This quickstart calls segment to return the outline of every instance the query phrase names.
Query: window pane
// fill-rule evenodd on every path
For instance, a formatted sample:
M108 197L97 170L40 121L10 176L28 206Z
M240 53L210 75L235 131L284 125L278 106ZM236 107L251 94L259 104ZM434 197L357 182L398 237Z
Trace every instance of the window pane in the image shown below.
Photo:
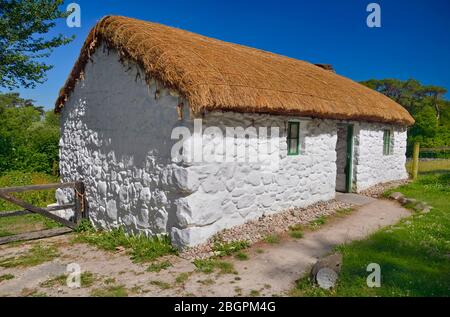
M384 130L383 137L383 153L384 155L388 155L389 153L390 137L389 138L390 131L388 130Z
M299 127L297 123L290 123L289 128L290 126L290 131L289 135L291 139L294 138L298 138L298 133Z
M297 154L298 152L298 139L291 139L289 142L289 154Z

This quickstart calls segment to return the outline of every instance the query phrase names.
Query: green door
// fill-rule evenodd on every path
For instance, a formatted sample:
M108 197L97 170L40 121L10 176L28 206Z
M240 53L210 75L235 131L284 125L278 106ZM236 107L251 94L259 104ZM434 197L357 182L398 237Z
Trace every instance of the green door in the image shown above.
M347 149L346 166L345 170L346 176L346 192L352 192L352 184L353 174L352 176L353 170L353 131L354 133L353 125L348 125L347 132Z

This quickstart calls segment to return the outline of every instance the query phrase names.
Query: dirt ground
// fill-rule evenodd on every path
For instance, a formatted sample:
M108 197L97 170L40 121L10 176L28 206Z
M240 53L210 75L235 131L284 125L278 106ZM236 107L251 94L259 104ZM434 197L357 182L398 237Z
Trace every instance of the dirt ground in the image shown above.
M53 260L33 266L0 267L0 296L117 296L121 295L136 296L285 296L293 287L296 280L307 273L316 260L330 253L336 245L363 238L382 227L394 224L404 217L409 216L409 212L394 202L374 199L361 202L355 211L344 217L336 218L314 231L306 232L302 239L294 239L286 235L276 244L260 243L253 244L246 252L248 259L240 260L230 256L220 259L232 264L234 269L225 273L215 272L209 274L197 271L191 260L185 259L179 256L166 256L159 261L169 261L171 266L159 272L146 271L149 264L137 264L132 262L124 250L113 252L102 251L90 245L71 242L72 234L35 241L0 246L0 261L26 253L35 245L52 246L57 249L58 254ZM91 279L80 288L69 288L62 277L70 263L78 263L82 272L89 273Z

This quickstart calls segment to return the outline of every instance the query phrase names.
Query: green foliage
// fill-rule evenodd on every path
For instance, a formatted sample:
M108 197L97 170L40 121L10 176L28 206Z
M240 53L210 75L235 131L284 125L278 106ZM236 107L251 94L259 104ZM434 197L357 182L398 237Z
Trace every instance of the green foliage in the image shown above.
M260 291L256 290L251 290L250 294L248 294L252 297L259 297L261 296Z
M143 235L127 235L122 227L108 231L88 231L79 233L74 239L75 242L79 242L86 243L97 246L98 248L110 251L114 251L119 247L123 247L127 249L133 262L141 262L152 261L162 256L170 254L176 254L176 249L171 245L170 240L167 236L151 238Z
M289 234L292 238L299 239L303 237L304 236L304 232L303 229L304 229L302 224L297 224L289 226Z
M310 222L308 225L310 229L314 230L318 229L318 228L326 223L326 217L323 215L322 215Z
M87 219L82 219L77 227L76 226L75 232L81 233L86 232L91 233L95 233L95 231L96 231L91 222Z
M0 259L0 267L10 268L13 267L24 267L35 266L54 259L59 255L57 249L53 246L44 246L40 244L35 245L28 251L24 254L18 256Z
M220 274L237 274L232 263L215 259L197 259L193 261L193 263L197 269L197 271L209 274L213 272L217 269L218 269Z
M16 93L11 93L7 94L0 94L0 175L5 172L15 170L33 172L43 172L49 174L57 175L58 170L59 150L58 146L59 138L59 116L53 113L53 111L44 112L42 107L34 106L32 101L23 99Z
M66 285L67 277L67 275L66 274L62 274L55 277L49 279L41 283L40 284L41 287L46 288L51 288L57 286L62 286Z
M279 234L269 234L271 235L267 235L264 239L264 241L270 244L278 244L281 240L281 238Z
M249 258L248 254L244 252L240 251L235 254L235 258L242 261L248 260Z
M56 20L67 17L67 13L60 10L59 6L63 4L63 0L0 0L0 87L12 89L21 86L26 88L35 87L36 83L41 83L45 81L45 73L53 67L43 62L43 58L48 57L55 48L70 42L74 38L68 38L60 34L49 38L42 35L49 32L56 24Z
M408 155L410 155L412 150L412 144L417 141L421 142L421 146L429 148L450 146L450 101L443 98L447 91L444 87L422 85L421 83L413 79L403 81L395 79L383 79L381 80L370 80L362 82L362 84L379 92L384 94L399 103L409 111L417 122L410 128L408 135Z
M22 172L16 171L18 172L10 172L1 176L0 177L0 188L4 187L21 186L39 184L46 184L51 183L58 182L58 178L41 173L30 173ZM15 196L26 201L31 204L42 207L45 207L55 201L55 190L43 190L39 191L32 191L23 193L19 193L15 194ZM0 200L0 211L8 210L12 210L18 206L8 203L3 200Z
M111 285L113 286L108 286L104 288L100 288L92 290L90 294L93 297L126 297L128 296L128 292L126 288L122 285Z
M427 214L415 213L410 217L403 220L398 224L378 231L367 239L340 246L338 250L343 254L343 265L340 279L336 289L331 291L325 291L313 286L306 278L299 281L293 295L314 296L448 296L450 281L450 268L449 264L450 244L450 206L447 201L450 194L450 173L432 173L428 172L420 175L417 181L402 186L394 190L402 193L407 197L426 202L434 208ZM365 270L369 263L377 263L381 266L382 279L380 288L367 288L366 279L369 273Z
M212 251L220 257L230 255L241 250L248 248L251 244L247 241L241 240L237 241L235 241L224 243L226 242L215 242L212 248Z
M159 287L159 288L164 290L172 288L170 287L172 286L168 283L162 281L156 280L152 280L154 281L150 281L150 285L154 285Z
M0 275L0 282L7 280L10 280L15 278L16 277L12 274L2 274L4 275Z
M181 273L176 277L175 282L178 284L183 284L189 279L190 273L186 272L182 272L184 273Z
M151 272L159 272L162 270L164 270L172 266L172 264L168 261L161 261L163 262L153 263L146 269L146 271Z
M6 236L26 232L59 227L60 224L46 217L36 214L27 214L29 215L10 217L4 217L0 218L0 236ZM58 182L58 178L41 173L9 172L0 177L0 188L5 187L52 183ZM35 206L45 207L55 201L55 190L43 190L41 191L33 191L15 194L15 196ZM22 208L0 199L0 211L17 210Z
M300 239L304 236L304 232L301 230L291 230L290 229L289 234L292 238L298 239Z

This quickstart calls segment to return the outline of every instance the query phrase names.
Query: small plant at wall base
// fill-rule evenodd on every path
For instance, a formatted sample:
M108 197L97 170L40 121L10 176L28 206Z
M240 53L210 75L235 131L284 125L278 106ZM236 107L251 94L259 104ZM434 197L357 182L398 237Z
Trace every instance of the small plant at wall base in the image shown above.
M177 253L177 251L171 244L169 237L165 236L159 237L149 237L142 235L127 235L122 227L108 231L87 231L79 233L74 239L75 242L81 242L90 244L109 251L115 251L118 247L122 247L126 249L131 258L135 262L143 262L152 261L162 256Z
M226 242L215 242L212 248L212 251L218 256L224 256L231 255L241 250L248 248L251 244L247 241L239 240L240 241L235 241L224 243Z
M217 269L218 269L220 274L237 274L232 263L215 259L197 259L192 262L197 267L197 271L209 274L213 272Z

